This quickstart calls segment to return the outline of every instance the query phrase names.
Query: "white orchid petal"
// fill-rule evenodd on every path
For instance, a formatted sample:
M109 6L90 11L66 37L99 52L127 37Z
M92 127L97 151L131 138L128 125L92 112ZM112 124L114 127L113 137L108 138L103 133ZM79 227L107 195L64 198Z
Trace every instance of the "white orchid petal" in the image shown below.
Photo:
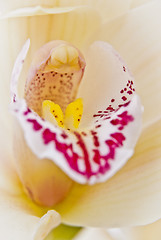
M36 216L37 214L32 209L30 202L26 200L24 200L24 196L19 194L20 195L13 195L0 190L0 209L1 213L0 218L0 227L1 225L0 238L3 239L12 239L35 240L43 240L53 228L58 226L60 223L60 215L56 212L53 210L50 211L41 218L40 218ZM9 229L8 231L8 227L9 225ZM41 212L40 209L39 212Z
M62 205L60 204L57 209L61 214L63 222L74 225L80 225L97 227L116 228L133 226L138 225L143 225L154 222L160 218L161 206L160 204L161 200L161 193L160 189L161 181L161 136L161 119L159 121L145 129L136 147L135 154L121 170L113 177L104 183L91 186L83 186L76 184Z
M139 7L150 2L151 1L156 1L154 0L132 0L131 3L131 8Z
M135 238L133 239L142 240L152 240L150 239L160 240L161 232L161 220L159 220L151 224L149 224L145 226L140 226L132 228L131 227L131 232Z
M144 116L144 123L148 125L151 122L156 121L160 117L161 109L160 99L161 79L160 81L161 71L160 65L161 61L161 31L157 31L161 26L161 5L160 1L151 1L151 2L140 7L133 9L127 14L115 20L108 23L103 26L100 35L98 32L96 38L104 40L110 42L119 52L124 58L127 62L131 69L135 77L137 87L137 91L140 96L145 109Z
M126 64L118 53L106 42L97 41L92 44L87 52L85 57L86 61L86 70L79 90L78 97L82 97L84 104L84 111L82 121L82 125L86 125L97 112L109 107L109 111L113 109L115 110L121 105L126 103L131 100L135 91L134 79L128 68Z
M88 239L96 240L100 239L101 240L111 240L111 239L108 235L104 229L85 228L72 240L90 240Z
M29 7L17 9L7 13L1 15L0 18L3 19L11 18L16 17L23 17L27 16L26 17L38 15L56 14L65 13L66 13L76 9L76 7L53 8L45 8L40 6L36 6L34 7Z
M15 120L14 127L14 150L15 148L14 155L15 157L14 162L16 169L18 175L23 185L25 193L29 196L30 199L39 205L51 207L64 199L70 190L72 186L73 182L66 174L51 161L47 159L40 160L31 150L33 148L29 148L24 138L23 133L19 124ZM29 143L32 144L32 142Z
M127 12L128 12L129 8L130 8L130 4L131 0L111 0L92 0L94 1L88 0L88 4L93 7L95 7L99 12L100 10L101 15L103 19L103 21L110 21L115 18L122 15L123 14Z
M102 115L91 113L93 117L93 123L89 128L76 131L69 132L50 123L42 119L35 113L30 110L24 100L13 101L12 108L13 112L17 118L24 132L24 136L29 146L35 155L40 159L47 158L51 160L63 170L69 176L73 179L83 184L86 183L93 184L93 183L105 181L118 171L133 154L133 150L140 132L141 118L141 104L136 94L132 99L126 97L119 103L119 98L117 99L115 108L107 105L102 110ZM111 58L112 63L116 68L111 69L116 71L115 75L123 81L124 79L123 87L128 85L130 87L129 91L133 92L133 82L129 80L131 76L114 50L110 48L109 54ZM25 46L17 59L23 59L25 50ZM14 75L12 81L13 83L17 82L18 75ZM116 87L116 93L120 90L120 86ZM15 63L19 65L19 60ZM98 120L94 120L96 116ZM107 47L105 43L105 50ZM134 94L129 94L130 96Z
M40 219L40 216L43 216L46 211L46 208L39 207L30 201L24 193L22 186L18 177L14 166L12 161L13 156L12 147L12 137L10 136L10 132L7 131L3 123L1 123L1 133L3 137L0 142L0 213L0 239L14 239L33 240L37 240L44 239L50 230L55 227L60 223L60 218L58 214L54 211L49 212L46 216L43 217L44 221ZM41 224L41 231L44 236L43 238L36 238L36 235L40 232L39 227ZM48 215L52 215L52 220L50 223L44 222L48 217ZM9 230L7 229L9 225Z
M36 240L42 240L49 234L52 229L58 226L61 222L60 216L56 211L52 210L51 210L47 212L40 220L36 230L35 229L35 233L32 235L34 236L33 239Z
M14 63L19 52L25 41L26 41L29 37L32 43L27 62L25 64L25 68L21 76L21 80L19 84L19 92L24 93L24 86L28 70L34 54L37 49L41 47L45 43L55 39L62 39L75 44L78 48L85 44L86 40L89 38L90 34L94 33L100 25L100 17L96 10L93 10L90 8L81 7L69 12L64 12L56 14L48 14L40 16L18 17L6 19L1 19L0 24L1 33L0 44L0 49L1 55L0 62L1 82L3 85L1 93L1 96L3 100L3 111L5 112L8 107L9 101L8 95L9 93L9 86L10 76ZM9 118L9 113L6 118ZM77 27L79 24L79 28Z
M11 80L12 78L11 85L11 101L15 102L16 101L16 97L18 97L17 87L18 83L18 80L20 76L24 62L25 59L29 49L30 44L30 40L28 39L24 45L21 51L21 54L17 57L12 73Z
M32 9L36 8L38 7L40 11L40 8L48 8L49 14L51 8L57 8L57 10L55 11L59 11L59 9L58 8L75 7L83 6L90 7L97 9L101 14L103 19L106 20L110 20L116 17L121 15L126 12L127 12L130 6L130 0L112 0L114 1L106 0L99 0L101 1L93 0L89 0L85 1L83 0L79 0L75 1L71 0L65 1L67 0L57 0L59 1L51 0L44 1L40 0L26 1L25 2L19 1L14 2L10 0L6 0L8 1L2 2L0 4L0 8L3 14L10 11L14 13L11 14L15 13L14 9L15 10L19 12L19 9L24 8L28 8L27 12L29 9L32 13Z

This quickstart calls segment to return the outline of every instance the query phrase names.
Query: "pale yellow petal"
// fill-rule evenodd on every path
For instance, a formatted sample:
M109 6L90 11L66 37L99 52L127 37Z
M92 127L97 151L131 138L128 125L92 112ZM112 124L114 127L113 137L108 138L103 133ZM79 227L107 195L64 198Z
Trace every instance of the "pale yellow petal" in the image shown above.
M106 231L110 237L111 240L138 240L135 237L134 233L133 228L109 228L111 229L107 229Z
M60 224L60 217L58 213L53 210L50 211L46 214L40 219L40 217L36 216L36 214L31 203L25 199L25 197L21 194L22 195L11 194L2 190L0 190L0 213L1 211L0 220L0 238L8 240L11 239L35 240L43 240L48 234L52 229Z
M131 229L131 233L132 231L134 238L135 236L134 240L152 240L152 239L156 240L160 240L161 238L161 220L160 220L158 221L157 221L151 224L145 225L147 226L142 226L136 227Z
M44 8L40 6L36 6L34 7L30 7L17 9L6 13L2 13L0 17L1 19L5 19L15 17L25 17L38 15L55 14L59 14L63 12L64 13L69 12L75 9L77 7L69 7L53 8Z
M106 230L108 234L112 237L113 240L154 240L160 240L161 238L161 220L159 220L155 222L147 225L141 226L132 227L128 228L116 228L108 229Z
M26 61L23 73L20 79L20 89L25 89L24 88L24 83L26 79L28 69L35 51L45 43L52 40L56 39L60 39L68 41L72 43L78 47L82 46L86 41L90 34L95 31L98 27L100 23L100 19L97 13L89 8L82 7L75 10L68 12L64 12L57 14L48 14L41 16L36 16L11 18L0 21L1 36L0 41L0 50L1 54L0 58L0 62L1 82L3 86L1 84L1 93L3 100L4 110L7 109L9 101L9 84L11 73L13 66L15 60L20 50L27 38L31 38L31 48L29 53L27 63ZM7 117L10 115L8 113Z
M46 206L50 207L63 200L71 189L73 182L69 177L54 164L51 160L43 158L44 159L39 159L30 149L26 143L20 126L15 120L14 125L14 157L15 155L14 162L15 166L19 177L23 185L25 191L31 200L42 206Z
M161 108L160 99L161 95L160 91L161 87L161 66L160 68L161 60L161 31L159 30L161 27L161 3L158 1L152 1L151 3L143 5L130 11L129 14L123 16L109 23L105 24L102 28L101 33L97 35L97 39L102 39L110 42L118 51L125 60L132 71L134 75L136 84L136 91L140 96L143 104L145 108L144 119L144 123L147 124L150 122L155 121L161 114Z
M1 121L0 129L1 133L0 144L0 214L0 239L7 239L5 240L14 239L33 240L37 240L44 239L50 231L60 223L60 218L59 214L54 211L50 211L41 219L39 218L47 212L47 209L37 206L31 201L28 198L24 193L22 186L17 175L12 161L13 155L12 148L12 144L9 132L6 130L5 126ZM52 220L49 223L48 220Z
M161 192L160 190L161 182L161 120L145 129L143 132L136 148L135 154L121 170L107 182L93 186L80 186L77 183L61 206L61 203L57 208L62 215L62 220L66 223L76 225L81 225L103 227L115 227L139 225L151 223L160 218L161 214Z
M132 0L131 3L131 8L139 7L143 5L152 1L156 1L154 0Z
M17 9L30 7L41 6L45 8L54 8L69 7L84 6L88 6L98 10L97 11L101 14L103 20L110 20L123 14L129 10L130 6L131 0L112 0L114 1L108 0L74 0L30 0L26 1L16 0L17 1L11 0L7 0L0 3L0 8L2 13L7 13L5 12L13 11Z
M85 228L87 229L84 229L81 231L80 232L73 240L99 240L97 239L102 240L112 240L108 235L104 229L89 228Z
M128 12L129 8L130 8L130 4L131 0L98 0L88 0L88 4L92 7L95 7L100 13L102 17L103 21L109 21L119 16L120 16L125 13Z

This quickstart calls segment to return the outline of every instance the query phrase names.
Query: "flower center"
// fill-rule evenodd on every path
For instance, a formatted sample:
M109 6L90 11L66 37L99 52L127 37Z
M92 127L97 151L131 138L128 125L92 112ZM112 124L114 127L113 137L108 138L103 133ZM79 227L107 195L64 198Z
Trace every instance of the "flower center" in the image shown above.
M51 121L56 123L61 127L66 126L66 128L77 127L80 117L78 117L75 110L73 110L77 105L81 106L80 101L75 101L77 92L84 72L85 66L85 61L80 51L73 46L63 41L53 41L43 46L37 53L30 68L27 81L26 80L25 94L25 98L28 105L31 109L41 116ZM56 116L52 114L53 109L57 113ZM73 123L69 124L69 119L74 119L70 121ZM48 119L47 115L50 115L49 119Z
M76 100L68 105L65 111L65 115L63 112L60 106L49 100L47 100L43 101L42 108L42 117L46 120L63 128L65 128L68 130L73 129L77 129L79 126L81 119L83 111L83 106L82 99L80 98Z

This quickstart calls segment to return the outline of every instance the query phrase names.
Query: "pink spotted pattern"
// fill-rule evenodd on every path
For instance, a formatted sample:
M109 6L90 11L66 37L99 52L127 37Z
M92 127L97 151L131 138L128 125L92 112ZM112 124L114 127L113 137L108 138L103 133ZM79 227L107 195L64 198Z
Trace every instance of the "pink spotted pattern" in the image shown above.
M128 80L124 88L121 89L119 95L120 93L120 98L118 103L116 106L112 105L114 104L116 100L113 97L110 102L110 103L106 109L104 110L98 110L98 112L92 116L95 118L96 118L96 122L98 122L97 118L101 118L105 120L108 119L110 119L111 114L117 111L118 111L119 108L123 106L127 106L125 105L130 103L129 99L131 99L133 94L135 93L135 90L133 80ZM126 70L127 71L125 66L123 66L123 70L126 74Z
M134 121L134 117L129 113L128 114L128 109L131 103L130 102L123 106L108 119L104 120L103 118L99 120L99 126L97 122L92 128L85 131L70 131L64 130L53 125L52 126L42 119L35 113L28 108L26 104L22 104L21 108L14 110L23 127L25 125L25 131L28 135L27 136L28 142L29 140L31 144L31 135L37 136L38 141L36 142L32 142L32 147L34 152L41 155L44 150L43 157L49 157L62 168L62 165L66 166L65 171L69 176L81 183L88 183L92 184L97 181L101 181L101 176L105 176L112 168L111 161L115 161L116 155L118 150L123 146L126 139L126 134L122 131L127 127ZM107 136L102 137L103 132L109 125L109 130L111 125L113 126L112 131L107 132ZM52 155L48 156L47 151L48 147L52 147L53 151ZM57 151L62 156L57 159L55 157ZM40 141L39 147L37 147L37 142ZM103 151L100 150L103 146Z

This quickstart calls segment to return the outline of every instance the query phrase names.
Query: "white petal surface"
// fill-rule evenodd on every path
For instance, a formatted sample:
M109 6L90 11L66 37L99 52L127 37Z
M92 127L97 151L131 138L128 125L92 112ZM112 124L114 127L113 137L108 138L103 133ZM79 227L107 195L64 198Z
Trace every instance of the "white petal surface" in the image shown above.
M132 0L131 3L131 8L139 7L140 6L150 2L151 1L156 1L154 0Z
M6 0L8 1L2 2L0 4L0 8L2 13L5 13L17 9L30 7L41 6L45 8L54 8L67 7L84 6L88 6L94 8L98 10L102 16L104 20L110 20L128 11L128 10L130 6L130 0L112 0L114 1L106 0L99 0L101 1L93 0L75 0L77 1L69 0L43 0L23 1L23 2L19 0L14 1L10 0Z
M44 239L45 237L52 228L57 226L60 222L60 218L59 214L54 211L49 211L48 214L43 217L43 219L39 218L47 212L47 209L37 206L28 199L23 190L15 169L13 162L13 148L12 150L13 133L10 128L13 125L8 126L9 123L3 119L4 115L1 115L0 124L1 133L0 144L0 213L0 239L5 239L9 240L11 239L15 240L19 239L28 240L37 240ZM52 221L48 222L49 218ZM4 102L2 100L1 104ZM5 112L2 113L5 114Z
M1 82L3 85L3 90L1 94L3 101L3 107L4 117L9 103L9 83L14 62L21 48L26 40L30 38L32 43L30 51L28 56L28 60L25 65L25 68L21 77L21 81L19 87L23 96L24 90L24 86L29 66L32 60L33 55L37 49L47 42L56 39L63 39L75 44L78 47L82 46L91 33L95 31L100 25L100 19L97 13L89 8L82 7L72 11L72 7L67 13L66 10L61 9L58 14L46 14L42 16L35 16L5 19L0 21L1 36L0 41L0 49L1 55L0 60ZM8 120L9 118L8 114L7 116Z
M100 229L89 228L85 229L84 229L81 231L80 232L73 240L98 240L98 239L101 240L111 240L111 239L105 231L106 230Z
M43 217L43 219L39 219L48 211L45 208L39 207L30 201L24 193L20 182L15 170L14 166L12 162L13 155L12 148L12 139L4 124L1 121L1 133L3 137L0 142L0 213L0 239L13 240L21 239L26 240L40 240L45 238L45 237L52 228L57 226L60 222L60 218L59 214L54 211L49 211L48 214ZM47 221L50 219L50 222Z
M60 217L58 213L52 210L50 211L40 219L41 218L34 216L36 215L32 210L32 209L27 202L27 201L23 203L22 198L23 200L23 195L11 195L8 193L4 192L0 189L0 209L1 213L0 220L0 235L1 239L7 239L7 240L11 239L16 240L16 239L31 240L43 240L48 234L52 229L60 224Z
M44 8L40 6L36 6L34 7L30 7L17 9L13 11L3 14L0 15L1 19L13 18L14 17L26 17L38 15L55 14L59 14L63 12L65 12L63 13L69 12L75 9L75 7L53 8Z
M104 183L93 186L80 186L77 184L63 204L58 206L59 211L62 215L63 221L69 224L77 225L81 224L90 226L111 227L116 227L138 225L151 223L160 218L161 208L160 201L161 203L161 193L160 189L161 181L161 120L150 126L143 132L136 148L135 154L121 170L116 175L106 182Z
M161 220L160 220L158 221L157 221L151 224L149 224L145 226L139 226L131 229L132 234L133 232L134 237L135 238L131 240L152 240L150 239L160 240L161 234Z
M79 89L78 96L83 99L84 107L82 122L82 126L87 124L93 119L93 115L100 111L109 107L112 109L116 109L122 104L124 104L131 100L135 92L135 88L134 79L126 64L119 54L113 49L113 47L106 42L101 41L97 41L92 44L87 51L85 56L86 62L86 67L84 76Z
M139 95L145 108L144 119L144 123L147 124L154 121L159 118L161 111L161 107L160 100L161 78L160 80L161 72L160 64L161 62L161 31L157 30L161 28L161 17L160 13L161 9L161 5L160 1L153 1L149 3L141 6L141 7L131 10L128 14L106 24L102 27L101 34L97 34L96 38L108 41L116 48L126 61L128 65L131 69L135 77L136 85L136 89Z

